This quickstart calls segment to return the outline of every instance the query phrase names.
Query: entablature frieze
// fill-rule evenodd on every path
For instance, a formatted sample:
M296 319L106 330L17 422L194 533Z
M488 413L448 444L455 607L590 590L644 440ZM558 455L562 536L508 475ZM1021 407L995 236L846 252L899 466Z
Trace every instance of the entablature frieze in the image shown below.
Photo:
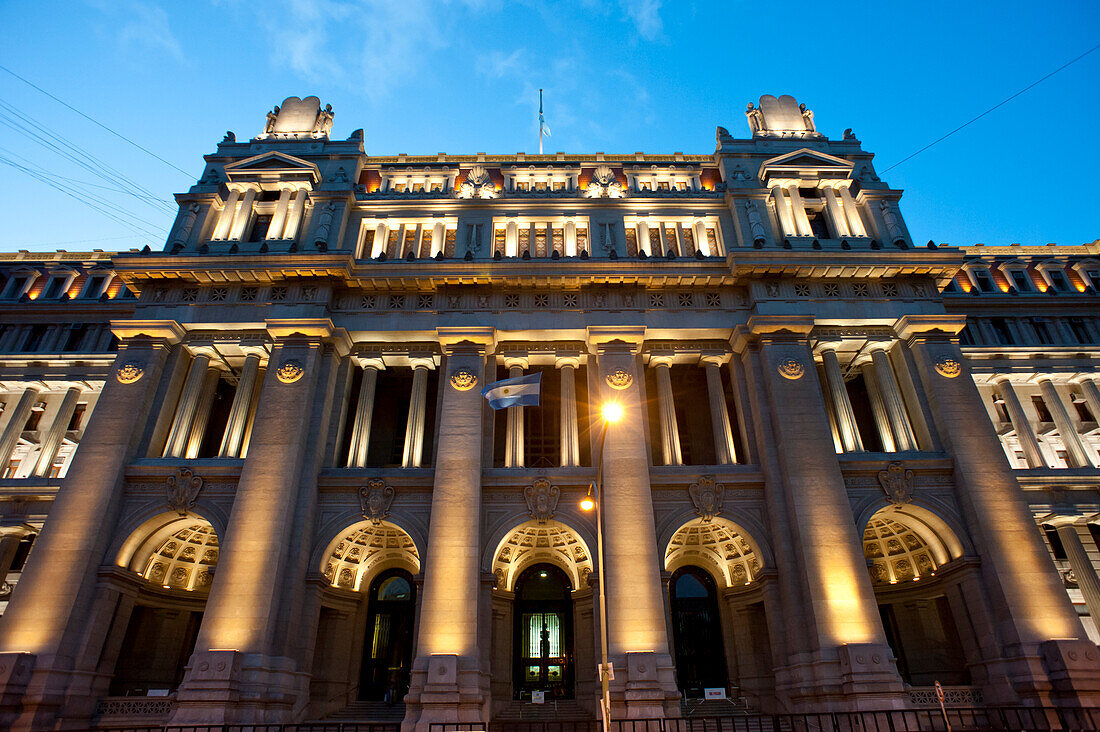
M426 361L430 361L436 367L440 366L443 353L439 343L435 342L412 341L399 343L385 342L362 342L354 343L350 350L352 356L358 360L371 359L377 359L386 367L413 367Z
M101 391L107 378L105 369L103 374L75 374L71 373L61 374L10 375L0 369L0 392L19 392L31 387L41 390L43 397L48 393L63 393L70 388L75 387L87 392L96 392Z

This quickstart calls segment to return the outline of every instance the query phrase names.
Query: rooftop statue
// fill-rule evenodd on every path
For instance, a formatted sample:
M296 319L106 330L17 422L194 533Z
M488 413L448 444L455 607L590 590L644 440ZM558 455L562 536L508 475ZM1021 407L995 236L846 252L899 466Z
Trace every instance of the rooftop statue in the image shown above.
M799 104L791 95L784 95L777 98L771 95L763 95L759 101L759 108L750 102L747 106L746 115L752 136L809 138L823 136L817 132L812 110L807 109L805 104Z
M303 99L296 97L288 97L283 103L267 113L264 131L259 138L315 138L328 137L332 127L334 113L330 104L321 109L319 97L309 96Z

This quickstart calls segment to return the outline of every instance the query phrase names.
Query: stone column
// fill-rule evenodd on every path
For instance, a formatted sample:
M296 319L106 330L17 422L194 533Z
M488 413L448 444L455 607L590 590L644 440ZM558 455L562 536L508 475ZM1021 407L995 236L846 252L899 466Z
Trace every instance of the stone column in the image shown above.
M382 222L377 224L374 230L369 257L373 259L386 252L388 244L389 229L386 223Z
M39 477L48 475L62 443L70 421L75 411L82 390L81 386L73 385L68 388L51 425L45 436L41 441L41 446L38 458L32 474Z
M711 250L710 243L705 222L700 219L695 221L692 226L695 243L695 248L706 256L713 256L718 253Z
M362 379L356 405L356 410L347 461L347 467L366 468L374 407L375 393L378 372L385 369L385 365L381 357L366 357L362 356L357 359L362 369Z
M789 237L798 235L796 230L792 213L784 195L783 188L777 184L772 186L771 191L774 205L782 230L782 234Z
M657 546L645 432L643 372L637 352L644 338L644 327L588 327L589 346L598 353L596 382L599 386L599 403L617 402L624 412L620 420L607 426L601 459L606 601L609 630L609 655L615 670L612 690L613 718L653 718L671 716L679 696L675 683L673 662L670 656L660 569L661 553Z
M40 534L0 626L0 663L8 664L17 657L35 665L29 683L5 675L0 690L6 695L22 695L21 729L52 729L72 676L71 660L78 656L88 617L92 614L98 571L110 543L118 537L116 524L121 507L124 472L135 456L140 436L156 403L155 396L171 344L178 341L184 330L172 321L120 321L116 330L122 342L114 365L109 372L81 445L72 462L70 473L80 480L64 482L50 508L50 516ZM135 368L127 370L127 384L117 380L119 366L130 363ZM138 379L129 378L136 369Z
M1100 420L1100 387L1098 387L1096 378L1088 377L1080 379L1078 383L1081 387L1082 393L1090 412L1095 420Z
M200 450L204 441L208 424L222 371L219 367L209 366L206 371L201 393L195 409L184 457L188 459L193 459L199 457Z
M658 394L658 411L660 428L663 465L682 465L681 447L678 432L678 426L675 413L674 398L670 377L670 369L673 359L672 354L652 354L650 358L650 366L654 368Z
M282 237L285 239L292 239L296 238L303 215L306 200L308 196L308 191L303 188L299 188L296 192L287 216L286 227Z
M524 467L525 455L523 406L512 406L507 408L506 416L507 422L506 430L505 467ZM518 378L523 376L523 371L530 367L527 357L513 356L505 359L505 365L509 372L509 378Z
M851 234L857 237L867 237L867 232L862 220L857 206L852 197L848 186L843 186L839 189L843 207Z
M572 219L567 219L564 224L563 241L564 250L563 254L569 257L577 256L576 222Z
M202 392L210 359L207 353L198 352L194 356L182 391L179 399L164 450L163 457L184 457L191 428Z
M808 237L813 235L797 184L792 182L787 187L787 191L790 196L794 219L799 235Z
M257 190L253 187L249 187L244 192L240 207L233 219L228 238L231 240L240 240L243 236L251 218L254 202L257 196Z
M890 425L889 416L882 398L880 388L875 377L873 364L869 361L865 361L861 366L861 370L867 390L878 434L885 452L896 452L897 448Z
M240 457L244 437L252 404L252 395L255 388L262 358L267 356L266 351L262 346L247 346L245 351L246 355L241 371L219 452L221 457Z
M826 380L838 432L841 439L842 447L845 452L863 451L863 446L846 387L845 382L835 350L835 344L824 344L821 351Z
M559 371L560 381L560 400L561 466L571 467L580 465L579 434L576 394L576 384L575 371L581 362L578 354L559 354L556 358L556 365Z
M719 367L727 358L726 354L703 354L700 359L705 368L715 449L716 463L721 464L731 464L737 462L735 445Z
M267 240L275 240L282 239L285 226L289 203L293 188L288 186L283 186L280 191L280 195L266 236Z
M1070 567L1074 574L1091 617L1100 627L1100 579L1083 543L1077 527L1072 518L1064 518L1050 522L1055 525L1057 534L1063 545Z
M234 187L229 190L229 194L224 207L221 212L213 233L212 238L216 240L224 240L228 238L229 232L234 219L241 192L239 189Z
M1012 384L1007 377L999 377L996 382L997 390L1002 398L1028 465L1032 468L1043 468L1047 466L1035 433Z
M518 248L519 244L518 233L518 222L513 219L506 222L505 235L505 244L504 257L515 257L519 255Z
M848 225L848 222L841 205L838 201L834 188L830 186L825 186L822 189L829 215L839 239L851 236L851 231Z
M486 367L485 354L495 344L492 328L440 329L439 338L446 357L446 375L441 380L442 397L437 457L431 498L431 516L425 556L417 643L403 729L427 732L430 723L447 722L487 723L489 712L489 659L483 658L478 645L479 629L481 530L482 462L483 421L488 407L479 392L493 366ZM473 385L460 391L452 377L459 372L467 372L477 378Z
M410 361L413 367L413 378L404 445L402 466L406 468L421 467L424 443L427 394L427 381L428 371L435 368L434 360L430 357L411 357Z
M649 233L649 226L647 221L638 221L636 225L638 250L649 256L653 255Z
M10 461L27 422L40 394L41 387L37 385L30 385L25 388L16 405L11 410L11 415L3 431L0 435L0 475Z
M431 245L430 256L434 258L439 254L444 253L445 243L445 225L443 221L438 221L433 225L431 237Z
M1070 468L1093 467L1093 461L1080 437L1075 424L1068 411L1065 402L1050 378L1043 377L1038 382L1043 399L1053 419L1069 458Z
M1100 692L1093 664L1087 668L1070 660L1096 648L1087 638L1038 531L1027 503L1021 499L1019 484L989 420L976 418L986 410L956 339L967 319L954 315L909 315L900 319L894 329L907 341L939 435L954 464L955 496L981 561L978 570L992 606L996 608L993 627L1001 657L988 658L987 702L1006 704L1025 699L1042 704L1053 682L1055 694L1091 696ZM1037 656L1043 657L1048 674L1034 664Z
M894 435L894 441L899 451L912 451L918 448L905 405L888 355L882 347L872 347L871 354L877 385L890 419L891 428Z

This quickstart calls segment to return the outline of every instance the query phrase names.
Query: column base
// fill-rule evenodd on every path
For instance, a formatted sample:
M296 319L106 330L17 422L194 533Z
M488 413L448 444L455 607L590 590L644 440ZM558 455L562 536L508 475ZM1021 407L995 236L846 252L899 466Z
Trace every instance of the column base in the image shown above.
M433 723L468 723L488 725L490 713L490 675L477 669L461 669L459 656L451 654L417 658L411 673L409 694L405 697L406 715L402 725L402 732L426 732Z
M34 654L18 652L0 653L0 729L30 729L36 725L32 708L24 709L24 703L30 683L36 659Z
M1052 686L1050 699L1059 706L1070 706L1091 707L1100 706L1100 651L1091 641L1078 639L1047 640L1040 645L1043 663Z
M308 700L308 676L297 671L293 659L242 653L234 650L195 651L177 693L176 707L169 721L170 725L265 724L283 724L297 722Z
M908 698L901 678L896 669L894 656L890 648L883 644L844 644L833 649L798 655L786 666L776 672L776 693L794 713L821 711L861 711L899 709L907 707Z
M612 662L618 672L611 683L612 719L655 719L680 716L679 705L680 693L676 685L674 665L670 655L647 651L626 653L625 664Z

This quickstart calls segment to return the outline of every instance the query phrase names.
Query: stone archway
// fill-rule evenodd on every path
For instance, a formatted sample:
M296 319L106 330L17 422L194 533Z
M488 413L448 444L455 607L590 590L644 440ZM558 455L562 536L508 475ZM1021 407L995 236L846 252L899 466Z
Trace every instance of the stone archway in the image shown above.
M385 521L376 522L364 521L348 527L334 538L325 552L321 571L331 586L358 591L365 589L364 581L386 568L400 566L416 576L420 570L420 559L418 550L411 536L395 524Z
M744 529L731 521L717 517L708 521L696 519L685 524L674 533L665 551L665 569L670 572L686 565L697 565L708 571L725 588L747 585L753 582L763 568L759 546Z
M493 558L493 569L498 589L512 591L519 576L527 567L542 562L553 564L564 570L569 577L574 591L586 586L594 565L591 551L577 532L561 522L550 520L541 523L531 519L509 531L498 546Z

